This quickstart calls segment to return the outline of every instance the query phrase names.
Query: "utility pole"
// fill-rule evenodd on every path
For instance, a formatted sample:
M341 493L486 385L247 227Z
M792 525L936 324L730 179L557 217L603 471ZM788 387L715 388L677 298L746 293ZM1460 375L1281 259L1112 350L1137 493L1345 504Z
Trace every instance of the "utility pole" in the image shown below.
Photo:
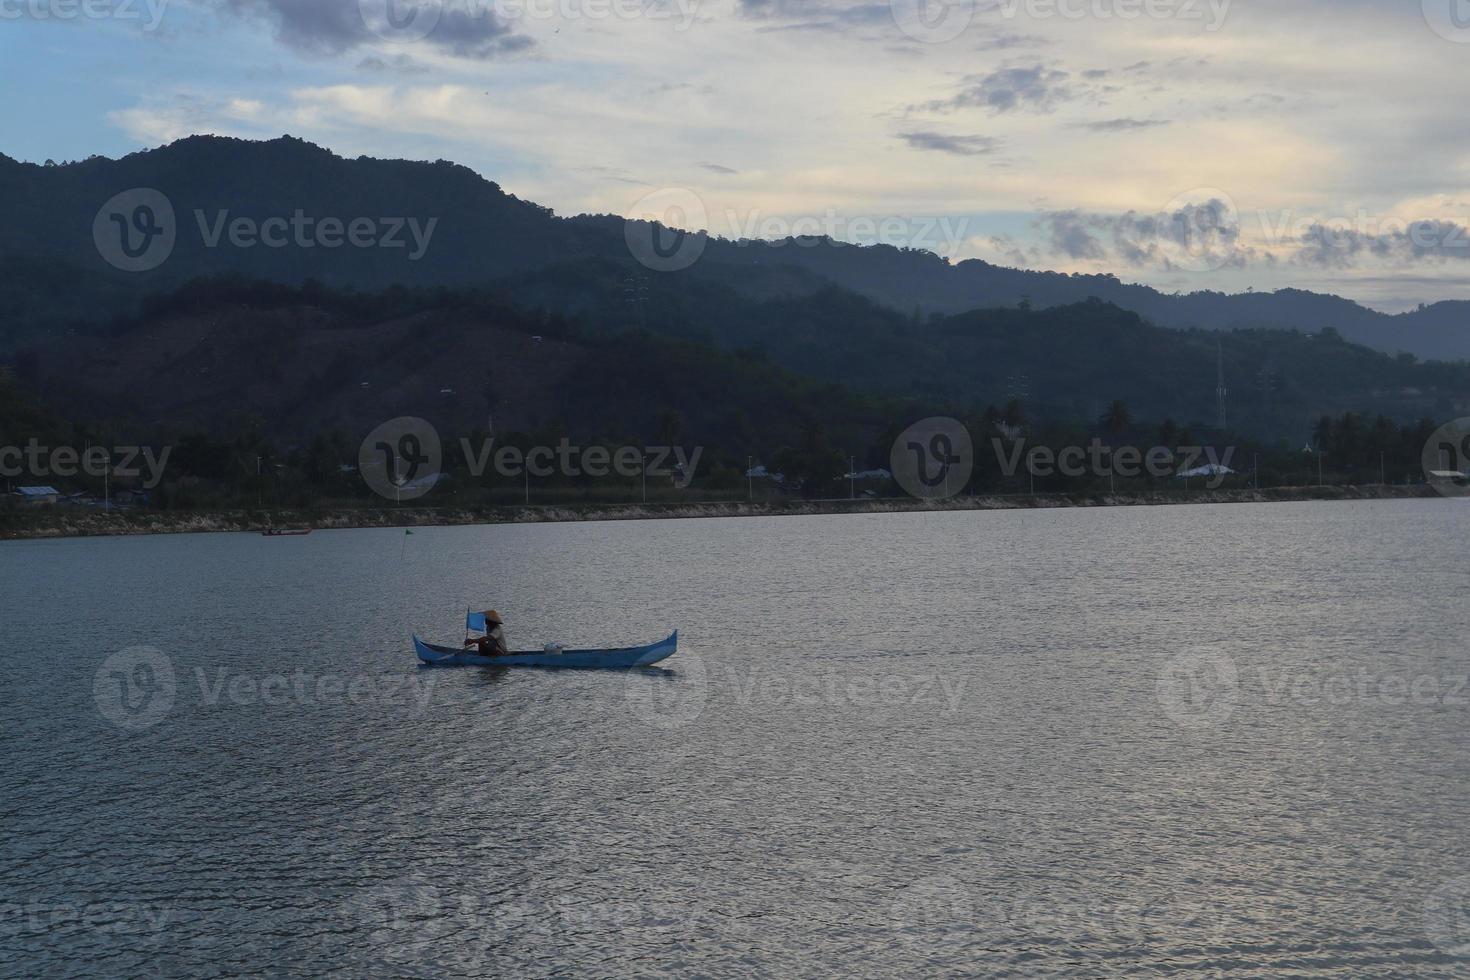
M1262 408L1263 416L1269 424L1271 409L1271 397L1276 385L1275 373L1269 365L1260 370L1256 377L1256 384L1262 395Z
M1318 459L1319 481L1317 486L1324 486L1323 473L1323 453L1319 450L1317 455Z
M855 499L855 457L850 456L849 463L850 501Z
M647 503L646 474L646 452L641 454L642 499L643 503Z
M1259 489L1258 453L1253 453L1253 489Z
M1227 390L1223 370L1223 349L1221 341L1217 339L1217 426L1222 433L1227 429Z
M753 456L747 456L747 462L748 501L753 502Z
M624 279L625 302L633 309L639 329L646 329L646 301L648 292L647 281L643 276L632 276Z
M1381 451L1380 454L1380 486L1386 485L1385 466L1385 453Z

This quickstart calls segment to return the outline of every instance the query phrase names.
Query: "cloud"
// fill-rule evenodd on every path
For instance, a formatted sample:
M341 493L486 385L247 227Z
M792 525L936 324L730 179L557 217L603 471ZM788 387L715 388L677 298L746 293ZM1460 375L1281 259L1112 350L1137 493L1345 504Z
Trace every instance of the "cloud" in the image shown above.
M992 250L1016 267L1024 267L1041 264L1042 258L1040 250L1034 246L1018 242L1013 236L1006 234L1000 234L989 237L989 245Z
M457 57L481 60L522 51L532 46L533 42L531 38L513 33L511 27L486 7L478 5L473 11L452 8L444 10L440 20L427 40Z
M703 162L698 164L702 169L721 175L735 175L739 173L738 170L715 163Z
M902 132L898 137L914 149L940 152L965 156L985 155L996 152L1002 146L1002 141L997 138L985 136L953 136L932 132Z
M1323 268L1346 269L1366 258L1389 264L1408 264L1425 261L1470 260L1470 229L1451 220L1418 220L1379 233L1315 223L1301 237L1301 247L1291 259L1298 264Z
M358 63L358 68L365 71L382 72L390 72L402 74L422 74L427 73L429 69L404 53L390 58L384 58L376 55L372 55L364 58Z
M339 54L366 41L368 36L367 27L356 4L338 0L225 0L224 6L234 13L244 16L262 17L274 21L279 41L292 47L326 54Z
M609 180L624 184L646 187L652 186L648 181L635 178L620 169L597 165L587 165L574 168L578 171L597 175L600 180Z
M993 35L980 41L976 47L979 51L1002 50L1028 47L1041 48L1051 43L1047 38L1032 34L1024 34L1006 31L998 31Z
M264 120L270 118L270 112L261 101L239 97L204 97L188 94L176 94L171 96L151 98L140 105L112 111L108 115L109 120L137 141L150 144L162 144L193 135L205 134L251 138L262 135L261 126Z
M717 94L714 86L709 84L695 85L689 82L662 82L647 89L644 94L649 96L660 95L678 92L690 92L704 96L711 96Z
M1135 267L1155 267L1167 270L1183 267L1242 268L1253 259L1272 259L1242 243L1239 218L1228 202L1212 199L1184 204L1172 211L1149 214L1133 211L1112 215L1090 213L1075 209L1045 212L1035 222L1037 228L1045 233L1052 254L1076 261L1108 262Z
M260 18L273 24L277 38L283 45L299 51L320 55L338 55L364 45L373 46L383 40L370 29L357 0L222 0L224 7L237 15ZM524 50L534 44L529 37L514 33L510 25L496 16L491 5L477 2L468 7L445 2L432 31L420 41L454 57L481 60ZM425 7L436 0L426 0Z
M761 32L776 31L808 31L839 32L854 28L881 26L894 27L890 5L886 3L844 3L837 0L738 0L737 7L741 16L755 20L776 20L789 22L780 26L760 28Z
M1089 217L1074 209L1044 214L1038 223L1048 234L1048 239L1052 252L1073 259L1100 260L1107 258L1107 253L1101 241L1093 234L1090 226L1094 223Z
M1003 68L984 76L969 76L959 93L949 99L928 103L924 108L937 111L948 111L977 107L986 109L995 115L1019 111L1050 113L1060 104L1076 97L1078 93L1070 83L1069 72L1037 65L1030 67Z
M1077 124L1079 128L1095 132L1115 133L1146 129L1170 125L1170 120L1142 120L1127 118L1113 119Z

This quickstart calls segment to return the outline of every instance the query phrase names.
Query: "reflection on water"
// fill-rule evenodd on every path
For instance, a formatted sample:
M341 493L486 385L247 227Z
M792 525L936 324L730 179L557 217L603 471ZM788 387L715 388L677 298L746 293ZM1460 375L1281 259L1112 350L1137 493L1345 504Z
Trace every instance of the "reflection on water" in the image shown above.
M235 535L0 544L7 624L0 944L9 975L202 974L547 975L631 973L829 975L1201 973L1431 976L1470 973L1466 610L1470 568L1460 502L1418 501L423 529L407 545L392 530L325 532L291 540ZM464 609L494 603L520 645L628 646L680 631L681 652L666 664L627 673L417 668L408 636L454 640Z

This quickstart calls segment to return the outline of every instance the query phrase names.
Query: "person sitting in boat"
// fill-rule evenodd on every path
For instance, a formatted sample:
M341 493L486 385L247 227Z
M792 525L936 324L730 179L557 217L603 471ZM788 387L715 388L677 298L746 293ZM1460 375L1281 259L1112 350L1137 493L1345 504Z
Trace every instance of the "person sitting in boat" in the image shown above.
M489 610L484 613L484 618L487 630L484 635L467 641L466 646L472 645L478 647L477 652L483 656L501 656L509 653L505 642L502 617L494 610Z

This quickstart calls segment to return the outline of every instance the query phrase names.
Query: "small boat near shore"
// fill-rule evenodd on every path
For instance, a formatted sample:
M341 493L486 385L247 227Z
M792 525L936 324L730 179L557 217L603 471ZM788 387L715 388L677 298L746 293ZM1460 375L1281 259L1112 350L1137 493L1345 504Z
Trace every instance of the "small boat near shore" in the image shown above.
M313 528L268 528L261 531L262 536L272 537L273 536L304 536L312 533Z
M603 649L519 651L500 656L484 656L466 649L429 644L414 634L413 643L418 658L425 666L484 666L507 667L520 666L577 669L627 669L647 666L665 660L677 651L678 630L666 639L647 646Z

